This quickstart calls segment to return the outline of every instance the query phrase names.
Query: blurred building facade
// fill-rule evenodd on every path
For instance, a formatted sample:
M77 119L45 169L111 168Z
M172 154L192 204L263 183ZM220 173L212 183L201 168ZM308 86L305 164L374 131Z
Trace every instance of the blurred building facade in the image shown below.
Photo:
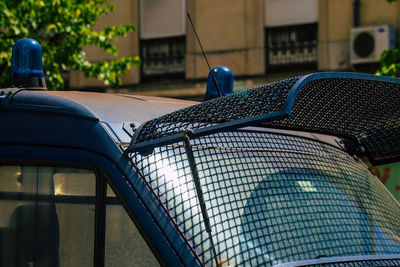
M132 68L123 78L123 84L128 85L165 78L193 80L207 78L208 69L190 24L185 13L189 11L209 60L212 66L225 66L231 69L235 76L249 77L283 73L291 70L324 71L348 71L361 64L377 64L382 49L388 48L390 44L386 39L396 40L396 35L382 25L400 26L400 2L390 3L383 0L203 0L111 0L115 5L115 12L101 18L98 24L99 29L106 25L132 23L136 26L137 31L116 42L120 50L120 56L129 56L140 55L142 62L140 68ZM70 74L70 87L102 86L102 83L93 79L86 79L78 72L74 72ZM110 58L98 49L89 46L86 50L88 58L93 61ZM364 28L366 34L360 35Z

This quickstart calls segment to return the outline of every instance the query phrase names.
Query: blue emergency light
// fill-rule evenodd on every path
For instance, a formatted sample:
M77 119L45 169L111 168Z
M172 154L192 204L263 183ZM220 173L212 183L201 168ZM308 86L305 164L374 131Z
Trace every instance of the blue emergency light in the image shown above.
M218 84L222 96L229 95L233 93L233 74L231 70L226 67L220 66L214 68L209 72L206 93L204 99L205 100L209 100L218 97L218 92L217 88L213 79L213 74Z
M46 87L43 70L42 63L42 49L40 45L37 41L32 39L25 38L17 41L14 45L12 51L12 63L10 76L10 87L19 87L31 89L46 89Z

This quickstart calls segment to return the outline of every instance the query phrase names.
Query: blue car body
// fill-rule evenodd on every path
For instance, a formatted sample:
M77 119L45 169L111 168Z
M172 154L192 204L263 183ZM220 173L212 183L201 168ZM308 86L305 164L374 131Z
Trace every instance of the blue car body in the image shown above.
M332 129L309 119L303 121L296 108L296 97L303 97L301 90L316 81L339 79L386 82L397 86L399 80L362 75L322 73L259 89L268 93L275 87L292 89L279 94L285 101L268 111L257 111L260 104L253 101L252 91L243 92L198 104L194 102L157 98L95 93L37 90L18 88L0 89L0 165L47 166L74 167L91 170L110 186L161 265L176 266L232 266L263 265L300 266L349 262L364 264L386 262L396 265L400 262L399 228L393 217L386 217L372 207L379 202L380 208L393 209L394 215L400 212L399 205L356 157L362 151L343 145L343 140L360 141L377 162L399 160L393 145L375 150L375 144L361 133L349 123L343 129L335 125ZM104 234L96 232L93 266L104 266ZM389 118L386 123L392 127L382 134L388 140L399 140L398 123ZM307 107L319 117L318 111L326 108L317 103ZM96 221L97 228L104 231L105 219L100 216ZM367 187L360 195L355 188L358 182L360 186L371 185L371 193ZM315 222L305 219L313 212L320 212ZM225 116L226 110L221 108L224 103L235 110ZM373 195L375 199L364 202L358 199ZM337 116L338 112L326 115L325 121ZM383 195L384 203L380 203L375 195ZM104 205L105 194L96 205ZM277 101L272 96L265 106ZM389 110L396 118L398 110ZM194 155L194 164L186 153ZM57 256L53 263L63 263ZM31 262L38 263L40 259L34 258ZM296 120L285 122L291 116ZM339 216L348 211L348 217ZM4 200L7 195L5 190L2 194ZM343 210L334 209L340 204ZM282 119L284 124L274 124ZM352 233L347 237L345 230Z

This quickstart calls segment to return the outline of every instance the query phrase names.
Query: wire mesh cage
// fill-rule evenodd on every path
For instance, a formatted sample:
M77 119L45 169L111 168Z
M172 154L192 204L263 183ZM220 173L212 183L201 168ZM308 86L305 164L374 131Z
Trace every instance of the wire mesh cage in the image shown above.
M387 258L385 259L362 259L362 256L357 259L349 258L345 259L341 259L336 262L332 261L323 263L318 263L311 261L301 262L303 263L296 262L292 264L287 264L277 265L280 267L295 267L293 266L300 267L310 266L317 267L340 267L344 266L349 267L369 267L373 266L375 267L396 266L400 266L400 260Z
M268 127L275 127L325 133L348 138L356 141L366 148L371 160L377 162L384 160L398 159L400 154L400 85L396 83L376 80L375 81L346 78L330 78L310 81L298 94L290 116L280 121L268 123Z
M397 219L400 215L398 204L385 190L377 179L373 177L366 167L337 147L304 137L273 133L258 129L218 133L190 140L210 222L218 260L213 256L210 238L207 233L186 150L182 142L156 148L153 153L146 155L132 153L130 157L139 170L143 179L153 191L160 204L168 214L183 238L187 240L192 250L202 264L212 266L216 261L229 262L234 266L267 266L322 257L328 257L400 253L399 237L400 223Z
M191 129L200 135L252 125L263 124L271 127L316 132L343 137L354 141L364 147L369 158L374 164L400 160L400 80L391 78L369 75L338 73L318 73L305 76L292 78L227 96L215 99L182 109L144 123L133 139L130 148L148 146L159 143L167 139L172 140L174 136L178 136L172 142L182 138L179 134L185 129Z
M205 102L168 114L145 123L137 129L126 152L133 164L200 264L208 266L271 266L323 258L327 259L353 257L361 255L392 255L393 258L348 259L345 266L384 266L397 263L400 258L400 209L398 204L362 162L348 153L340 146L319 141L315 136L305 137L304 132L316 132L349 139L363 147L373 163L400 160L400 80L364 75L326 73L293 78ZM303 131L288 133L269 131L265 127ZM327 265L338 266L342 263L328 260ZM319 261L313 265L325 264Z

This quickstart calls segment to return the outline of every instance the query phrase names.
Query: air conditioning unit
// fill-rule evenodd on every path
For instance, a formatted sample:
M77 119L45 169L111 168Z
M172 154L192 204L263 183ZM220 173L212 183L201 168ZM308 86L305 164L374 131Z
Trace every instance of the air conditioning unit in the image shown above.
M387 24L382 26L363 27L353 28L350 31L350 64L370 63L379 62L380 56L383 51L390 49L394 49L396 45L396 28Z

